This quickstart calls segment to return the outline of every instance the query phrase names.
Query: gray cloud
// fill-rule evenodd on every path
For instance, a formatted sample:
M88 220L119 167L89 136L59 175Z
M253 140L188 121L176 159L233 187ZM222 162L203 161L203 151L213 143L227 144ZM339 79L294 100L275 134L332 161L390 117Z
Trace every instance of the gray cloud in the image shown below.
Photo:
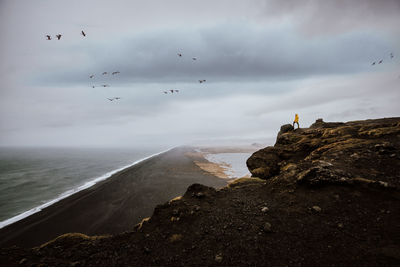
M378 35L362 33L345 34L340 36L308 39L297 34L290 28L263 28L251 25L227 24L217 27L200 28L189 30L171 30L155 31L123 38L103 44L97 45L95 40L83 45L76 45L73 50L79 53L77 63L73 68L69 62L57 69L49 69L43 73L36 73L39 77L39 84L86 84L92 82L87 76L92 73L97 75L93 82L100 83L127 84L131 83L162 82L168 83L185 82L195 82L199 79L206 79L210 82L253 80L284 80L315 75L353 73L371 71L370 63L379 58L389 59L389 54L393 49L393 44L386 40L381 40ZM101 76L102 71L111 71L119 70L121 74L113 76ZM78 62L83 53L85 59L83 63ZM178 57L176 53L182 53L183 57ZM63 54L71 51L58 51ZM196 56L196 61L192 60Z
M326 35L352 31L357 30L374 29L385 32L395 32L399 33L400 18L398 14L400 13L400 2L397 0L354 0L350 1L344 0L328 0L324 1L314 0L306 0L302 1L292 0L283 1L277 0L260 0L258 3L261 7L259 15L268 21L272 17L285 17L293 20L303 32L313 35L318 34Z
M144 144L162 144L175 145L198 142L244 140L273 140L281 124L291 122L294 113L301 114L301 126L310 125L318 116L328 120L347 120L399 115L398 73L400 50L397 2L387 1L327 1L298 1L182 0L160 1L91 0L51 1L30 2L18 0L1 0L0 5L0 80L0 145L122 146ZM43 36L47 34L63 33L61 41L46 41ZM110 72L120 70L119 75L105 77L100 74L104 71ZM180 89L180 94L164 95L163 90ZM372 67L370 62L384 58L384 64ZM122 96L119 102L109 102L106 97ZM109 88L97 87L91 89L91 85L111 84ZM87 39L79 35L81 29L87 30ZM198 84L198 79L207 79L206 84ZM97 75L93 81L87 77L92 73ZM394 52L396 58L390 59L389 52ZM182 58L176 57L178 52L184 53ZM190 59L194 56L199 59L195 62Z

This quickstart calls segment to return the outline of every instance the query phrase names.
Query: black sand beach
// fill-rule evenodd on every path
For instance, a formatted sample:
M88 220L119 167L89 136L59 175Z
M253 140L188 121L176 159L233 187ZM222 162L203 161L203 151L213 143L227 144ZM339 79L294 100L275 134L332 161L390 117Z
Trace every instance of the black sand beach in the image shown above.
M15 245L22 247L30 247L39 245L64 233L77 232L89 235L101 235L114 234L132 230L135 224L139 223L143 218L151 216L155 206L185 193L187 187L194 183L198 183L217 188L227 185L227 181L216 177L204 171L193 162L193 158L189 156L194 149L183 147L173 149L167 152L149 159L115 174L108 179L58 202L40 212L8 226L0 230L0 247L7 247ZM196 161L203 160L197 157Z
M201 150L177 149L120 173L110 180L81 195L82 200L71 198L60 215L51 213L43 222L32 221L31 231L21 234L32 240L37 236L35 222L44 227L40 229L45 234L46 227L53 228L67 216L83 216L75 225L84 228L86 217L92 225L86 231L108 230L107 227L116 227L124 220L128 220L128 227L131 231L109 236L89 236L77 233L65 234L36 248L24 248L16 247L0 248L0 266L91 266L96 267L107 266L400 266L399 222L400 218L399 198L400 138L400 117L341 123L318 120L308 128L294 129L290 124L282 126L275 145L258 150L247 159L246 164L253 177L237 179L219 190L199 184L193 184L188 187L183 196L156 206L149 219L133 227L129 226L129 214L120 214L129 211L130 194L140 199L140 203L150 203L155 196L150 189L159 188L159 193L173 192L177 184L191 183L196 176L204 182L217 183L218 179L204 174L192 163L203 162ZM135 193L130 184L137 179L141 180L142 193ZM162 174L167 181L157 180ZM148 180L163 181L155 184ZM88 217L85 213L91 214L91 207L94 214Z

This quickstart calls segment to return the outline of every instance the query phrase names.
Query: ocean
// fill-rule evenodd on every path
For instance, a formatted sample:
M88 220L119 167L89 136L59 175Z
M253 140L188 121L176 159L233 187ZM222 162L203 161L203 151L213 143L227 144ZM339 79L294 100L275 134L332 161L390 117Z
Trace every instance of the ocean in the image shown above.
M114 173L131 165L138 161L166 150L166 147L150 148L113 149L95 148L0 148L0 228L30 215L76 192L91 186L97 182L106 179Z

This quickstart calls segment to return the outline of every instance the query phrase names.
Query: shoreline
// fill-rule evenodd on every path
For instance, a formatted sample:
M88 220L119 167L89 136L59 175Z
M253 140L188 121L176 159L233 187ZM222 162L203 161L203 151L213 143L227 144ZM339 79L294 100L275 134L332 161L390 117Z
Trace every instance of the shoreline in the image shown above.
M214 157L226 154L228 155L233 154L249 154L249 158L256 150L256 149L248 147L196 147L196 149L187 156L194 158L193 159L195 164L202 169L207 172L219 178L227 180L228 183L230 183L237 179L242 178L246 178L250 177L250 173L246 166L246 171L242 173L235 172L235 167L234 169L232 165L227 158L218 160Z
M210 186L197 183L188 187L182 196L156 206L150 218L144 219L130 231L110 236L90 236L71 232L35 248L8 247L0 250L0 262L7 266L118 266L129 266L133 264L140 266L240 266L244 265L259 266L269 265L274 266L313 266L317 263L328 266L399 266L400 256L399 227L400 214L399 203L400 177L396 170L400 169L400 118L392 118L343 123L325 123L319 120L309 128L279 132L275 146L257 150L245 163L255 178L241 179L218 190ZM196 175L205 181L215 182L217 178L208 175L195 164L192 159L183 154L196 151L188 148L174 150L120 174L118 180L124 180L123 175L142 173L161 180L158 186L161 193L169 189L162 180L181 180L189 176ZM105 189L104 193L116 190L109 181L101 186L95 186L99 190ZM155 194L145 194L141 195L147 203ZM118 216L108 223L119 223ZM120 211L125 214L130 211L123 207ZM48 221L47 226L53 226L55 221ZM119 208L119 202L112 209ZM99 201L98 196L91 201ZM121 186L127 186L126 180ZM78 208L82 208L80 199ZM0 230L0 244L2 239Z
M60 194L55 198L46 202L43 204L36 207L30 209L17 215L3 221L0 221L0 229L26 218L60 201L77 193L81 191L89 188L104 180L108 179L119 172L131 167L153 157L160 155L169 151L177 147L173 147L163 151L159 152L138 160L132 163L119 168L108 172L102 175L84 183L84 184L72 189L66 191Z
M0 229L0 247L9 247L15 245L22 247L33 247L42 244L63 234L77 232L88 235L103 235L116 234L133 230L133 227L143 219L152 215L155 207L160 204L167 202L174 198L184 194L189 186L195 183L199 183L216 188L221 188L228 184L227 179L221 179L200 168L194 163L193 159L184 154L195 149L192 147L177 147L147 158L127 168L121 170L87 188L66 197L24 218L10 224Z

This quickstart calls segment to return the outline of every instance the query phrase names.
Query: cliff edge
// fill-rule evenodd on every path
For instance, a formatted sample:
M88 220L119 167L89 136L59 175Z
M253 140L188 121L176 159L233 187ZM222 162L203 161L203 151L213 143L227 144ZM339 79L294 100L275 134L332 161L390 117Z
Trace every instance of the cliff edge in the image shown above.
M358 121L343 123L326 123L319 119L307 129L295 129L290 125L283 125L277 137L276 144L272 147L268 147L255 152L247 161L247 165L253 177L265 179L291 180L293 182L315 185L364 183L399 189L400 183L400 164L398 151L400 150L400 120L396 118L387 118L374 120Z
M141 266L211 265L314 266L398 266L400 262L400 196L399 192L400 172L400 117L341 123L328 123L318 120L310 128L294 130L289 124L281 128L275 145L255 152L246 162L254 178L242 178L219 190L197 184L191 185L183 196L156 207L152 216L134 227L132 231L112 236L88 236L80 234L67 234L33 249L26 249L15 247L0 250L0 264L7 266Z

